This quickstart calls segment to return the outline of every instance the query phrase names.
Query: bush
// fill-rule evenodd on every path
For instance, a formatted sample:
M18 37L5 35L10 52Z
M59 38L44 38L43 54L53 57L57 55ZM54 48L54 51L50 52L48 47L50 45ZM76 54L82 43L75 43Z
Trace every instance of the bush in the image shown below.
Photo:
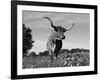
M49 52L47 51L43 51L45 52L41 52L40 51L39 56L48 56L49 54Z
M68 49L63 49L59 52L64 53L70 53L70 50Z
M34 58L35 57L37 56L35 52L31 52L29 55L29 56Z

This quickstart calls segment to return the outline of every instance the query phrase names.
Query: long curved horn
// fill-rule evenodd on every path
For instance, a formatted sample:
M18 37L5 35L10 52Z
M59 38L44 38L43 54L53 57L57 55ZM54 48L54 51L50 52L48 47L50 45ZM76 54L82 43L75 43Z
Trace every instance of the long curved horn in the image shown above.
M51 23L51 27L56 28L56 26L54 26L52 20L51 19L47 17L42 17L48 19Z
M72 29L75 24L74 22L72 25L71 23L71 27L67 28L66 31L70 30L71 29Z

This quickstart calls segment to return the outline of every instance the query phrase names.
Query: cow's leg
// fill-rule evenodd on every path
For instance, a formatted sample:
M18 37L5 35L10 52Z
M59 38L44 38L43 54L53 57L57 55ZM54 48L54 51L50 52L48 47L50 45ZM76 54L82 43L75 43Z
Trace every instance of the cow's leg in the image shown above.
M56 59L55 54L54 56L54 51L50 50L49 51L51 59L51 61L55 61L53 60Z
M51 59L52 61L56 59L54 52L53 50L52 52Z
M53 60L56 59L56 55L54 54L54 50L53 52Z
M53 59L56 59L54 51L55 51L55 46L56 48L55 44L53 44L52 49L52 55Z
M52 51L53 50L49 49L49 52L51 59L52 62L52 55L53 57Z
M62 49L58 49L56 48L54 52L56 59L58 55L59 53L60 55L60 50Z

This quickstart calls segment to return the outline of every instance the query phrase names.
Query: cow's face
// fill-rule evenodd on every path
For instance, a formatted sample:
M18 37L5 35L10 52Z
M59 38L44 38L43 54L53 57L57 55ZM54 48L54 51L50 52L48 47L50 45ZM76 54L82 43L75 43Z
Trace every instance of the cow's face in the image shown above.
M66 29L60 26L58 26L54 29L57 33L57 39L61 40L65 39L65 35L64 34L66 31Z

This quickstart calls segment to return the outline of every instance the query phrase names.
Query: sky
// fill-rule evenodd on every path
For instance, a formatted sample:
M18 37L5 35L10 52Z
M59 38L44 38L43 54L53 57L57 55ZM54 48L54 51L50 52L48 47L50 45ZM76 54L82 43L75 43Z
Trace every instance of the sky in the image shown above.
M22 23L26 25L25 26L30 28L31 30L32 28L32 40L33 40L36 42L32 44L34 45L30 51L34 51L38 54L39 52L43 52L43 51L47 50L46 45L48 38L52 32L53 30L53 29L50 24L50 23L51 22L46 19L42 17L50 17L48 18L52 19L54 25L60 25L64 27L64 28L68 28L73 23L75 23L74 27L70 30L64 33L66 37L66 38L67 39L63 40L63 44L62 49L66 49L79 48L89 49L90 47L90 23L88 22L90 22L89 18L90 20L90 15L87 13L76 13L60 12L48 12L40 11L42 12L38 11L27 11L23 10L22 13Z

